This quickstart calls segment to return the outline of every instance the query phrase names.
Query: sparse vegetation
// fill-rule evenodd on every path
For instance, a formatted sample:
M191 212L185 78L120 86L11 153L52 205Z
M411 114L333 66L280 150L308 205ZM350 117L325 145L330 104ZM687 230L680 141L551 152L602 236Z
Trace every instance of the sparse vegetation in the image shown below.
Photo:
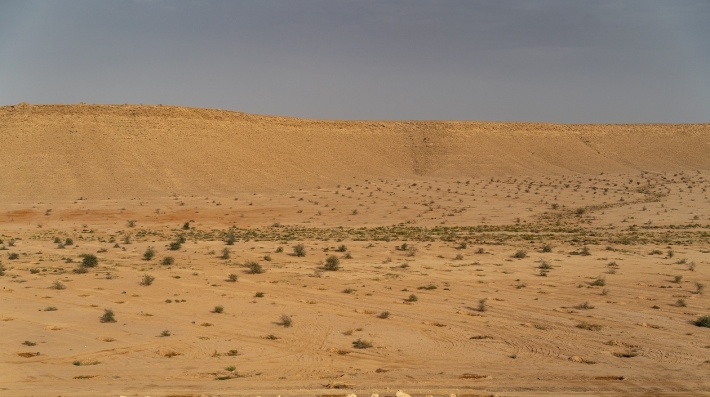
M479 312L483 312L487 311L487 298L483 298L478 301L478 310Z
M604 286L606 285L606 281L605 277L600 276L591 283L592 286Z
M147 274L144 274L141 280L140 285L144 286L148 286L152 285L152 284L155 279L155 277L151 275L146 273Z
M219 314L223 313L224 309L225 308L221 305L218 305L214 307L213 313L215 313Z
M66 289L66 285L64 284L59 280L56 280L51 284L50 289L58 290L62 290Z
M695 322L695 325L701 327L705 327L710 328L710 315L700 316Z
M340 261L338 257L334 255L331 255L327 257L324 269L328 271L335 271L339 270L340 266Z
M152 247L148 247L144 253L143 255L143 259L146 261L148 261L152 260L156 253L156 252Z
M103 314L100 318L100 322L103 323L111 323L116 322L115 316L114 312L110 309L105 309Z
M163 258L161 262L161 265L166 266L172 266L174 263L175 262L173 257L171 256L167 256Z
M230 273L229 275L228 273L227 280L225 281L232 282L236 282L238 279L238 275L234 273Z
M285 314L283 314L280 319L280 325L281 325L286 328L288 328L292 326L293 322L292 318L289 316Z
M365 340L359 339L358 339L352 343L354 348L359 349L364 349L369 348L373 346L371 342Z
M306 250L304 244L300 243L296 245L293 248L294 255L298 257L304 257L306 254Z
M253 261L249 261L245 263L245 267L247 268L247 272L250 274L259 274L264 273L264 271L262 267L258 262Z
M516 258L521 259L527 257L527 251L523 250L518 250L514 253L513 257Z

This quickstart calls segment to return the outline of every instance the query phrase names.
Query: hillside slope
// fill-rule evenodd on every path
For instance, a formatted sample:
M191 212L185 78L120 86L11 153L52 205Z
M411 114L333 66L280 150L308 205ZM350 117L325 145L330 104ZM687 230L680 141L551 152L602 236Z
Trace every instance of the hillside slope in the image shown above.
M23 105L0 107L0 200L35 199L73 199L81 196L98 198L141 197L171 194L228 195L236 192L274 191L350 182L352 178L483 177L493 176L648 171L710 170L710 124L694 125L567 125L531 123L418 121L328 121L254 115L230 111L164 106L125 105Z

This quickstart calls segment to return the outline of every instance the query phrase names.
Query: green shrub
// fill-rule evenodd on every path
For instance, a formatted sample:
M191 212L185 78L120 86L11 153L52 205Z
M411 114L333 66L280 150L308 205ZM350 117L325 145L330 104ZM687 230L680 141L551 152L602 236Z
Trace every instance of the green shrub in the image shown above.
M174 241L169 244L169 250L171 250L176 251L181 249L182 243L178 240Z
M542 251L544 253L551 253L553 248L551 244L545 244L544 246L543 244Z
M185 222L182 227L183 230L189 230L190 228L190 222Z
M162 259L161 264L165 266L170 266L174 264L174 258L171 256L167 256Z
M391 314L387 311L382 311L378 316L378 318L383 319L387 319L389 316Z
M148 286L152 285L152 284L155 279L155 277L149 274L144 274L140 283L140 285L144 286Z
M328 271L336 271L339 269L340 261L338 257L334 255L331 255L327 257L326 262L324 269Z
M228 245L233 245L236 241L236 236L234 230L230 229L227 233L226 240L225 238L225 243Z
M228 273L227 281L230 282L236 282L238 279L238 275L234 273L230 273L229 275Z
M707 316L702 316L698 318L695 322L695 325L701 327L706 327L710 328L710 315L705 315Z
M15 260L19 258L19 254L15 253L9 253L8 255L8 259L11 260Z
M103 323L111 323L116 322L114 312L110 309L105 309L103 314L100 318L100 322Z
M517 250L513 256L515 258L521 259L526 257L527 255L527 251L523 250Z
M222 251L222 255L220 257L221 259L225 259L225 260L230 258L231 254L231 253L230 249L225 247Z
M74 243L73 239L71 238L67 238L64 243L65 246L73 245Z
M306 252L304 244L300 243L293 247L294 255L298 257L304 257L306 254Z
M91 254L85 254L81 255L82 259L83 257L81 265L82 266L89 268L97 267L98 263L98 259L95 255Z
M286 328L291 327L293 322L292 318L289 316L285 314L284 313L281 317L281 319L280 324Z
M246 271L250 274L260 274L264 272L262 266L258 263L254 261L249 261L245 263L245 265L248 270Z
M347 247L344 245L340 245L336 250L336 252L345 252L347 251Z
M152 247L148 247L144 253L143 255L143 259L147 261L148 261L152 260L156 253L156 252Z
M487 309L487 298L482 298L484 299L480 299L478 303L478 311L481 312L485 312Z
M418 297L416 295L412 294L410 294L410 296L405 300L409 302L414 302L418 301Z
M604 286L606 285L606 281L604 277L600 276L590 284L593 286Z
M213 312L216 313L223 313L224 309L225 308L221 305L217 305L216 307L215 305Z

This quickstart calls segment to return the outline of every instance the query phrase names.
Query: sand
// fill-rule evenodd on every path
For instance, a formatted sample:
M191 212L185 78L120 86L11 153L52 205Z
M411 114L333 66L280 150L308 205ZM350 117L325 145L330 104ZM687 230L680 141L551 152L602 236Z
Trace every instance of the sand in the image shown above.
M710 331L693 323L710 311L710 229L709 175L710 125L563 125L530 123L322 121L165 106L21 105L0 108L0 260L6 269L0 279L0 395L299 396L394 395L400 389L413 396L436 395L701 395L710 393ZM98 266L81 267L84 254L96 255ZM116 322L99 321L107 308L113 311ZM331 255L339 261L339 270L325 270ZM251 262L259 263L264 273L250 273ZM303 244L305 257L293 254L297 244ZM146 274L155 280L143 286ZM156 255L144 258L149 247Z

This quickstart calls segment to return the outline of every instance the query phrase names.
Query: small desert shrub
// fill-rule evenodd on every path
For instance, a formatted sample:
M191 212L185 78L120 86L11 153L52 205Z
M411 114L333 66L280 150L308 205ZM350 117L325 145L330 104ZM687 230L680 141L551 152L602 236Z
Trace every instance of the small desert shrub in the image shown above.
M182 227L183 230L189 230L190 228L190 222L185 222Z
M478 254L483 254L485 253L485 249L481 247L482 248L478 248L475 253Z
M515 258L521 259L526 257L527 256L527 252L524 250L517 250L513 256Z
M285 314L283 314L280 319L280 325L284 326L286 328L291 327L293 322L292 318L289 316Z
M31 268L30 271L31 274L37 274L41 271L37 268Z
M586 246L585 245L582 249L582 252L581 250L580 255L584 256L588 256L591 255L589 248Z
M234 366L229 366L225 368L226 370L230 372L234 372L236 369L236 367Z
M336 250L336 252L345 252L347 251L347 247L344 245L340 245Z
M692 262L688 263L687 267L689 271L695 271L696 267L696 265L694 261L690 261Z
M678 307L687 307L687 305L684 299L678 299L675 304Z
M710 328L710 315L705 315L707 316L702 316L698 318L695 322L695 325L701 327L706 327Z
M487 298L482 298L484 299L480 299L478 303L478 311L481 312L485 312L487 309Z
M50 287L50 289L61 290L67 289L66 288L66 286L59 280L55 280Z
M171 336L171 332L169 330L165 330L161 332L160 336L163 337L167 337Z
M585 213L586 209L582 207L578 208L577 208L575 212L576 212L576 214L581 216L582 215Z
M216 307L215 305L213 312L219 314L219 313L223 313L224 309L225 308L221 305L217 305Z
M4 266L1 261L0 264L0 276L4 276L5 275L5 271L7 270L5 266Z
M418 301L418 297L416 295L412 294L410 294L410 296L405 300L409 302L414 302Z
M231 253L230 249L225 247L222 251L222 255L219 257L222 259L229 259L231 254Z
M262 266L258 263L254 261L249 261L245 263L245 265L248 270L246 271L250 274L260 274L264 272Z
M36 342L32 342L27 340L22 343L22 344L28 346L35 346L36 344Z
M355 291L351 288L347 288L342 291L342 292L348 294L350 294Z
M368 341L360 339L358 339L352 343L354 348L360 349L364 349L372 347L372 343Z
M254 296L254 297L259 298L260 298L264 297L264 293L262 292L256 292Z
M324 269L330 271L336 271L338 270L340 265L340 261L338 257L334 255L331 255L327 257L326 262Z
M73 245L74 243L73 239L71 238L67 238L64 243L65 246Z
M543 260L538 267L540 269L548 270L552 269L552 265L548 262Z
M239 279L238 278L237 274L233 273L229 273L231 274L228 274L227 279L228 282L235 282Z
M111 323L116 322L114 312L110 309L105 309L103 314L100 318L100 322L105 323Z
M171 250L176 251L181 249L182 245L182 243L178 240L174 241L169 244L169 250Z
M589 302L585 302L581 304L574 307L581 310L586 310L593 309L594 307L594 306L589 304Z
M545 244L544 246L543 244L542 251L544 253L551 253L553 248L551 244Z
M680 283L682 280L683 276L681 275L676 275L675 277L674 275L674 279L673 282L676 283Z
M673 257L675 253L673 250L668 250L667 253L668 258L673 258Z
M150 261L154 257L156 252L152 247L148 247L144 253L143 255L143 259L147 261Z
M8 259L11 260L15 260L19 258L19 254L15 253L9 253L8 255Z
M294 255L298 257L304 257L306 254L306 252L304 244L300 243L293 247Z
M82 265L80 265L71 271L74 273L79 274L84 274L88 272L88 268Z
M135 227L137 221L135 220L128 220L127 223L127 227L131 228Z
M171 256L167 256L162 259L161 264L165 266L170 266L174 264L174 258Z
M272 257L270 255L266 255L262 258L266 261L270 261L268 262L272 261Z
M98 259L95 255L91 254L84 254L82 255L81 255L83 259L81 265L88 268L92 268L97 266L98 264Z
M461 249L465 249L467 248L467 244L466 242L462 242L455 248L461 250Z
M649 254L650 255L661 255L664 253L661 250L656 249L652 250Z
M697 282L695 283L696 289L696 293L699 294L703 294L703 293L705 286L705 285L699 282Z
M225 240L225 243L228 245L233 245L236 241L236 236L234 230L230 229L227 234L227 236Z
M278 253L282 253L283 251L283 247L280 246L276 248L275 252Z
M606 285L606 281L604 277L600 276L590 284L593 286L604 286Z
M49 306L45 308L44 311L57 311L58 309L58 308L53 306Z
M140 285L144 286L148 286L152 285L152 284L155 279L155 277L149 274L144 274L140 283Z
M391 314L387 311L382 311L378 316L378 318L383 319L387 319L389 316Z
M461 254L457 254L454 259L455 260L463 260L464 258L465 257Z
M582 322L578 324L577 323L576 327L582 329L594 331L598 331L602 329L602 326L597 324L593 324L585 322Z
M414 246L410 246L407 250L407 256L413 257L414 256L415 256L418 251L418 248Z

